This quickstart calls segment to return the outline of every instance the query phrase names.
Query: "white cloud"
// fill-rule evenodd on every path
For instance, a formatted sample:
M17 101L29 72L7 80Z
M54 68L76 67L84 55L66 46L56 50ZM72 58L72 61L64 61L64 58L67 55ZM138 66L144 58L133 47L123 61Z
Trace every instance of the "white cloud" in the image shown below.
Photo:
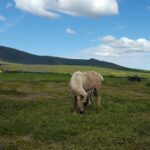
M74 29L68 28L67 27L66 32L69 34L75 34L77 32L73 30Z
M6 18L2 15L0 15L0 21L4 22L5 20L6 22Z
M111 42L115 41L115 37L111 35L106 35L108 36L105 36L101 38L99 36L99 39L100 41Z
M16 4L16 7L22 10L36 15L43 16L47 17L52 18L58 17L60 13L69 14L67 15L76 16L80 16L97 17L105 15L111 15L118 14L118 5L116 0L14 0Z
M144 38L140 38L136 40L131 39L126 37L122 37L118 39L111 35L110 35L100 38L101 45L100 43L98 46L97 46L86 49L81 52L83 54L87 56L100 57L119 56L127 54L136 53L150 52L150 40L148 40Z
M16 6L18 8L22 10L30 13L33 14L41 16L44 16L49 18L53 18L58 17L58 14L51 12L53 11L48 11L48 7L47 6L49 1L47 0L15 0Z

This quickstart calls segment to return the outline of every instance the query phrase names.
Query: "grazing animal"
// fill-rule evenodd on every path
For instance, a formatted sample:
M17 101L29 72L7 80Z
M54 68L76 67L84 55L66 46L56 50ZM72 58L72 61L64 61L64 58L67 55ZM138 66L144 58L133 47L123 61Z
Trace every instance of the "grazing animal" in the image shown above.
M130 76L128 77L128 81L133 82L137 82L135 81L140 82L141 80L141 78L136 75L134 76Z
M100 95L101 81L103 81L104 80L101 74L98 73L94 71L91 71L83 72L78 71L74 73L73 74L70 81L70 85L72 93L74 97L74 107L75 111L79 110L81 112L79 113L84 113L84 107L91 97L93 94L96 98L97 104L99 107L100 103ZM89 92L92 91L91 93Z

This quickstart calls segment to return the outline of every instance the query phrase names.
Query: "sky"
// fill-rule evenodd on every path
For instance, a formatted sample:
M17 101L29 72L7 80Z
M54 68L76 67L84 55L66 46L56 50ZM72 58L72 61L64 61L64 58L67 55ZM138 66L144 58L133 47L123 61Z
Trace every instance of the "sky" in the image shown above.
M133 68L150 70L150 0L81 0L11 0L0 0L0 45L14 48L37 55L45 55L62 57L80 59L87 59L94 58L100 60L112 62L126 67Z

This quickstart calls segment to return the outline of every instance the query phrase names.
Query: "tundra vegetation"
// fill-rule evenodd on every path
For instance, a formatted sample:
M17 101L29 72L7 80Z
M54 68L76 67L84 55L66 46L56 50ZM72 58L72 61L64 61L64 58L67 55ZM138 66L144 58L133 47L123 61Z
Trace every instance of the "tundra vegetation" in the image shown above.
M30 71L44 72L43 70L50 73L1 73L0 78L0 149L19 150L37 150L35 149L47 150L51 149L62 150L70 149L75 150L83 150L100 149L104 150L108 149L121 150L127 149L136 150L146 150L150 149L150 72L141 71L125 71L115 70L93 67L65 66L42 66L44 67L17 65L4 65L0 66L3 71L7 70L20 71L24 69ZM85 115L75 115L73 112L73 101L69 85L70 75L68 75L76 70L84 71L89 70L94 70L101 73L105 79L102 85L101 94L102 99L101 103L101 107L98 108L94 102L88 109L87 107ZM142 78L141 82L130 82L127 77L137 75Z

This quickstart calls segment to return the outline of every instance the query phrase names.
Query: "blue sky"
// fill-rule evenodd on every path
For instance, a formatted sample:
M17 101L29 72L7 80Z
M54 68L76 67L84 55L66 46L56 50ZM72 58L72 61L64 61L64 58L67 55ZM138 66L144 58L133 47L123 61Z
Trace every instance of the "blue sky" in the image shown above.
M117 1L113 0L82 0L82 4L80 0L59 0L59 2L52 0L0 0L0 45L16 48L27 52L39 55L46 55L75 58L81 58L85 59L94 58L101 60L110 61L125 66L133 68L146 69L150 70L150 0L121 0ZM109 1L103 5L104 1Z

